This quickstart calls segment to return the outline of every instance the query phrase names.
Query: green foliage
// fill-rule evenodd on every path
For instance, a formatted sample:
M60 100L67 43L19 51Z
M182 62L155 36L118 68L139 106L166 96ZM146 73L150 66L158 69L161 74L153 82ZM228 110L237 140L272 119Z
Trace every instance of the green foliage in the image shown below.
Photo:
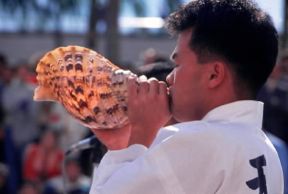
M44 28L46 23L48 19L52 19L55 23L55 27L59 21L58 21L61 15L65 13L76 13L78 10L80 1L76 0L48 0L44 1L38 0L0 0L0 5L2 9L6 14L10 14L14 17L17 13L20 18L20 23L22 26L20 30L25 31L27 27L26 23L30 18L28 17L34 17L37 19L36 22L38 25L38 29L40 30Z

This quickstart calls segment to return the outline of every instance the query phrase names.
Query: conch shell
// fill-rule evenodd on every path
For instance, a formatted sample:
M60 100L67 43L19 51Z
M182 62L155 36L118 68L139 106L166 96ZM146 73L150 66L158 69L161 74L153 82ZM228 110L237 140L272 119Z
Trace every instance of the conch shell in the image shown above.
M45 54L37 65L36 71L37 73L37 80L39 85L34 92L34 101L56 101L63 105L68 112L85 126L91 128L102 129L117 128L123 126L129 122L127 115L127 90L126 77L133 74L129 71L124 71L96 52L84 47L76 46L58 47L57 48Z

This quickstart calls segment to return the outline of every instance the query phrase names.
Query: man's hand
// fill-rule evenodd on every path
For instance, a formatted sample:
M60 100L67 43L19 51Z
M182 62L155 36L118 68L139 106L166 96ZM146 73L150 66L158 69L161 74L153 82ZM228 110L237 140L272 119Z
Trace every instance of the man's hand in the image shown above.
M168 100L167 89L165 82L160 82L156 79L152 78L148 80L145 76L140 76L140 79L134 76L130 76L127 81L128 89L128 116L130 124L118 129L92 129L92 130L99 140L110 150L116 150L123 149L133 144L141 144L147 147L149 147L153 141L159 129L167 123L171 117Z
M131 125L131 133L129 143L129 145L134 144L141 144L149 147L153 141L159 129L165 125L171 117L169 109L169 104L168 100L167 87L165 82L159 81L153 77L148 80L145 76L140 76L138 80L134 77L128 78L128 115Z
M120 128L114 129L91 129L92 131L101 142L106 146L108 150L118 150L123 149L128 147L131 133L131 125L129 124L125 126Z

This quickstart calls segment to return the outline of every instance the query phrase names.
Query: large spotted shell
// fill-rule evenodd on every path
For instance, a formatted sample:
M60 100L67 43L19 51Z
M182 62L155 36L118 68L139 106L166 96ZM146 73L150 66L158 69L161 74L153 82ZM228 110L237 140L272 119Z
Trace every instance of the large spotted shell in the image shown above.
M66 46L57 48L47 53L39 62L36 69L37 75L37 79L39 86L35 89L34 96L34 100L39 101L56 101L62 104L69 113L77 119L85 126L92 128L103 129L120 127L128 123L127 113L127 90L125 77L131 73L124 71L96 52L86 48L78 46Z

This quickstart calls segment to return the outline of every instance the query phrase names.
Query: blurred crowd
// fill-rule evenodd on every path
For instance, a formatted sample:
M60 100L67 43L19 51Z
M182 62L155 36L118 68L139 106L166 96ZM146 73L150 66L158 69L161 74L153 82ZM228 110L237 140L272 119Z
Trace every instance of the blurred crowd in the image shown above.
M35 72L35 64L22 63L15 65L9 64L5 56L0 54L0 153L0 194L58 194L63 193L63 172L62 165L65 165L66 179L66 191L70 194L85 194L89 192L93 164L100 160L98 159L102 154L102 148L94 148L98 153L93 155L93 151L89 150L69 155L65 157L65 153L71 145L84 138L91 136L90 131L81 125L70 116L59 104L52 102L37 102L33 101L33 94L37 84Z
M0 169L0 193L15 194L59 194L64 193L64 189L70 194L84 194L89 193L90 184L94 165L97 165L106 150L100 143L96 147L67 156L64 154L72 144L92 135L89 130L81 125L67 113L61 105L53 102L33 102L33 96L34 90L37 84L35 73L35 64L22 63L17 65L13 65L9 64L5 56L0 54ZM276 148L280 157L284 173L288 176L288 153L287 149L288 137L288 53L283 52L279 58L278 63L269 79L267 83L260 93L258 98L265 103L263 130L265 130ZM130 70L139 75L143 74L149 77L155 77L160 80L165 81L165 77L172 71L173 66L166 57L164 57L155 50L151 48L143 52L138 62L132 63ZM65 176L66 178L66 188L64 188L63 183ZM172 119L170 123L177 122ZM62 174L66 171L66 176ZM62 168L63 163L65 168Z

